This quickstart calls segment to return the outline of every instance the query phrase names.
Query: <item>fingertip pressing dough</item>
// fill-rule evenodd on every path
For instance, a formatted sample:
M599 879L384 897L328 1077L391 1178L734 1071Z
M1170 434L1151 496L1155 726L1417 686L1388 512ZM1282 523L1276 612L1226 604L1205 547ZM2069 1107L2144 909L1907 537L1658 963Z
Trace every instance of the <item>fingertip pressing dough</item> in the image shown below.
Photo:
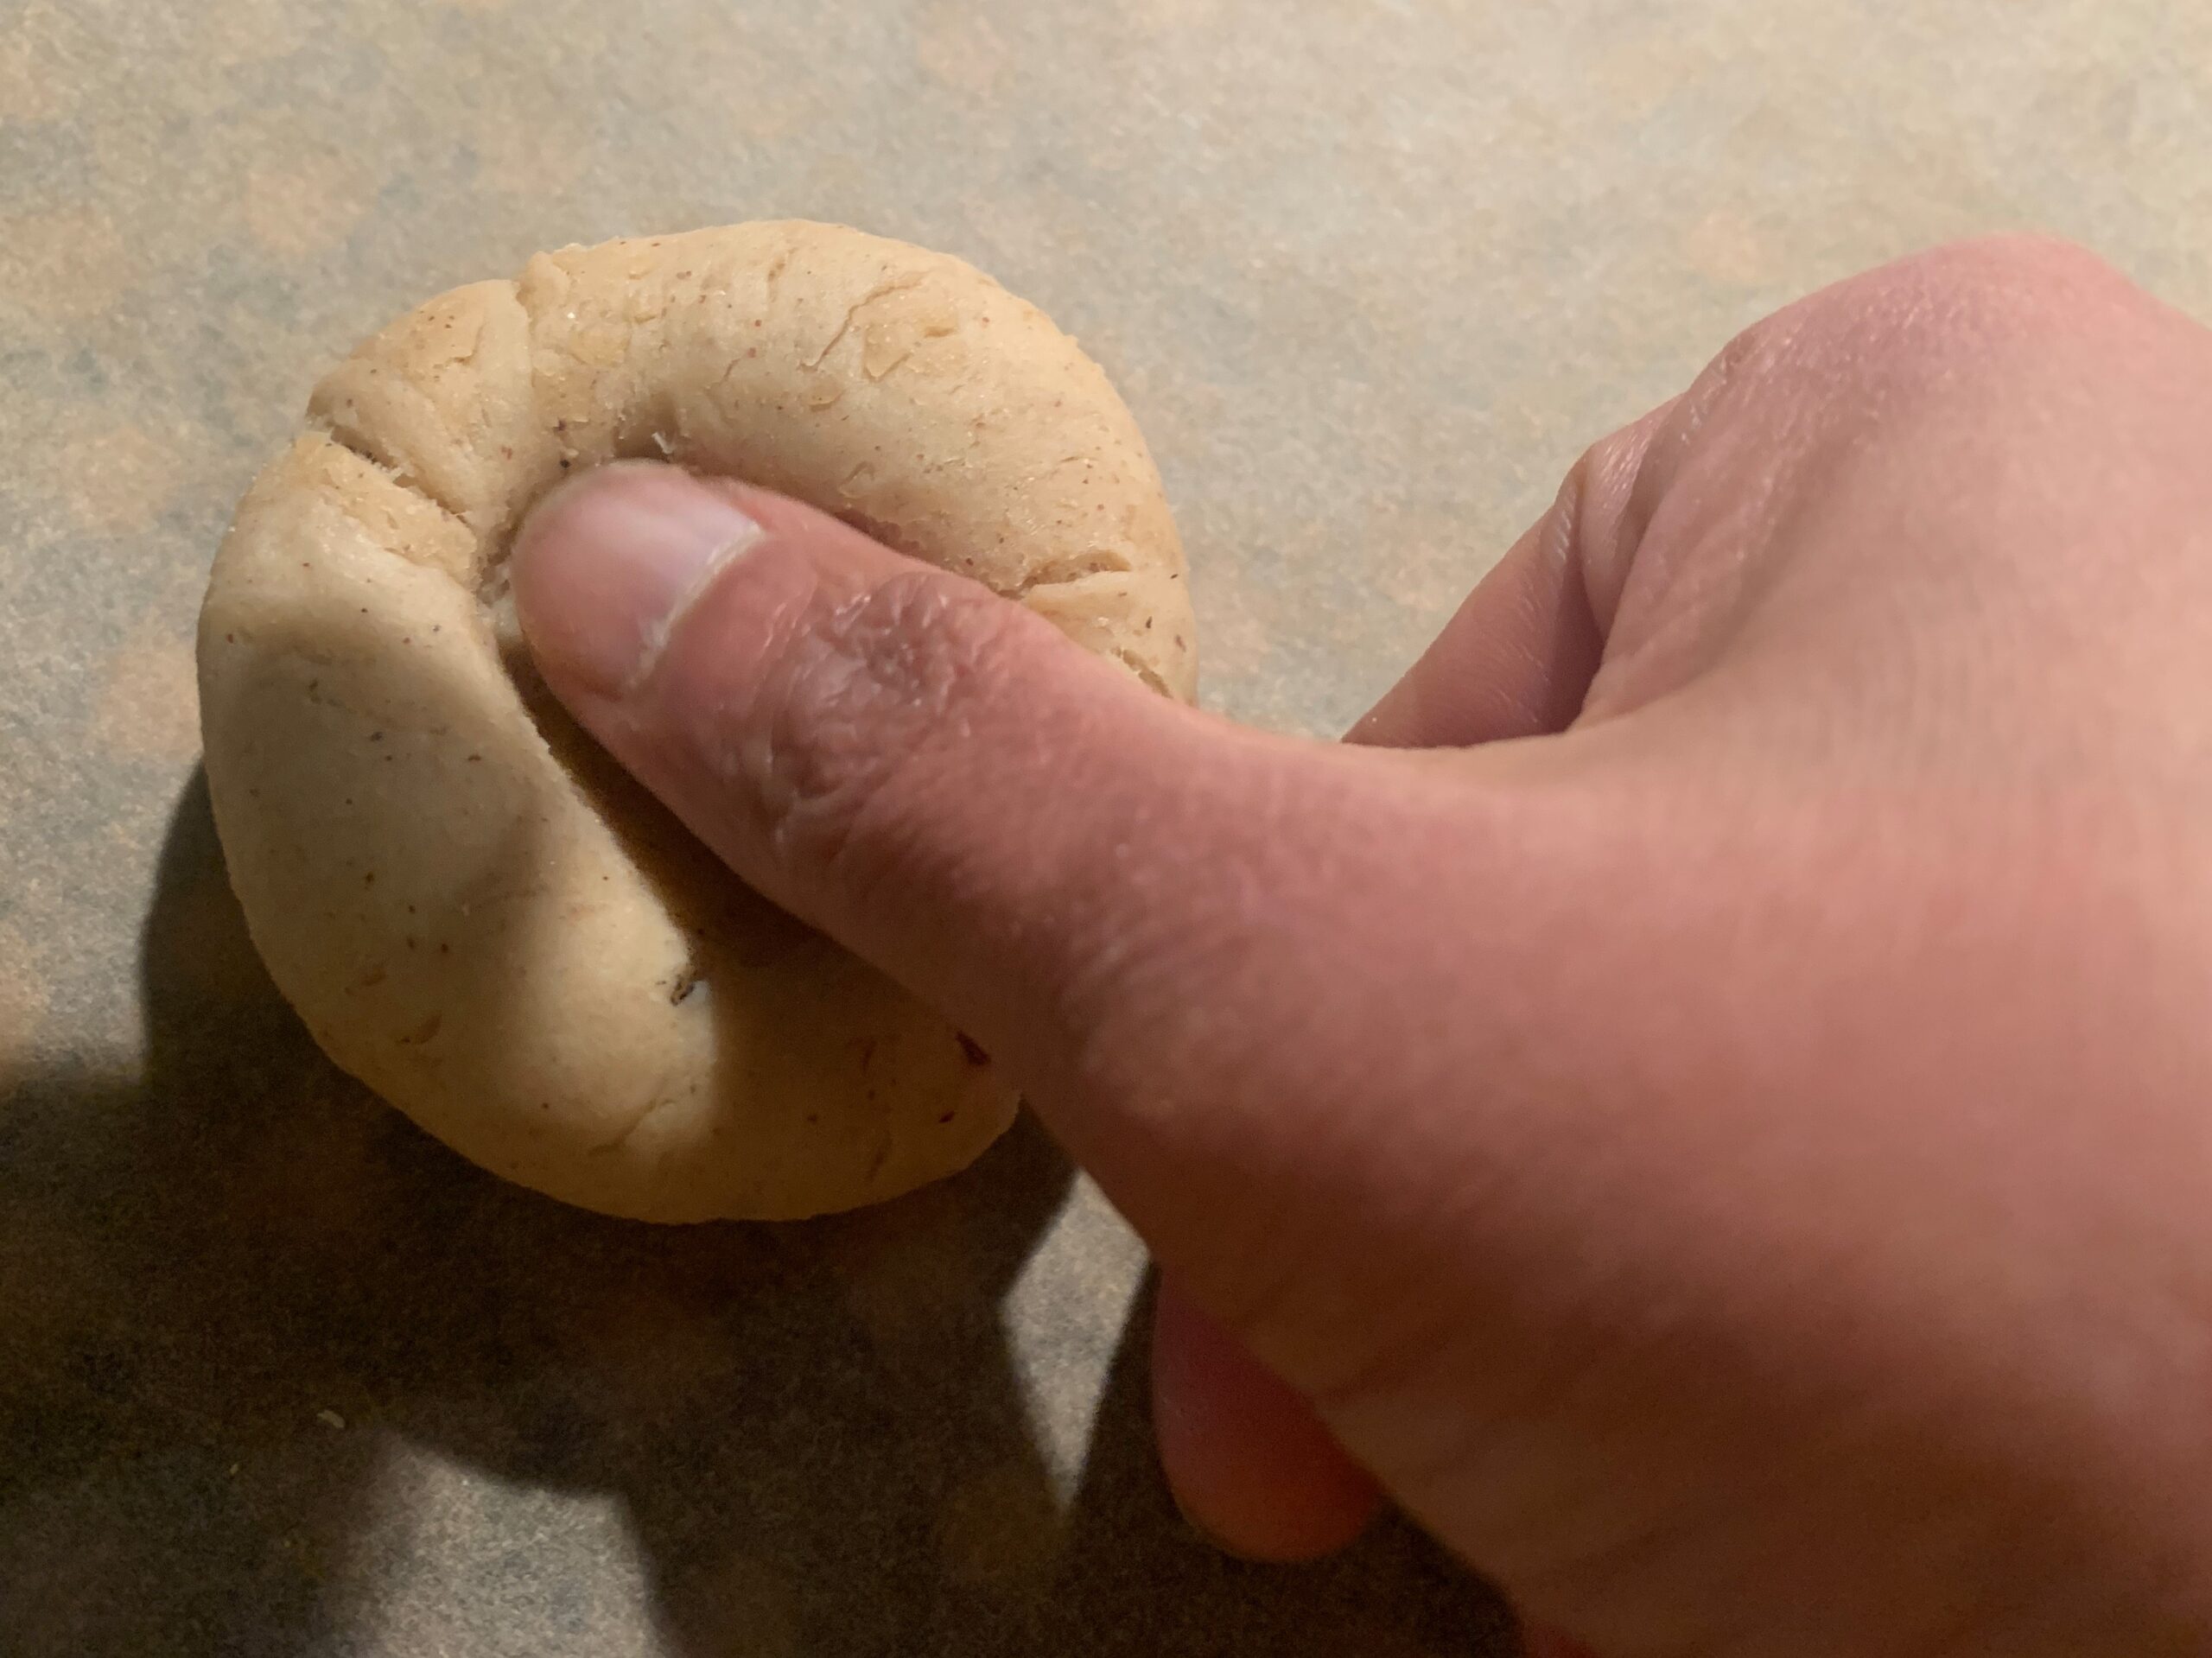
M835 226L776 221L570 249L534 258L517 281L474 283L435 298L367 341L315 388L308 429L252 485L217 556L200 620L199 657L207 775L232 880L270 973L332 1058L473 1161L562 1200L656 1221L802 1217L885 1199L964 1166L1010 1122L1017 1101L980 1048L880 975L747 890L567 720L529 668L505 590L504 556L527 507L565 475L619 458L659 457L782 490L1020 601L1153 688L1188 700L1195 684L1194 633L1179 543L1141 434L1100 370L1040 313L959 260Z

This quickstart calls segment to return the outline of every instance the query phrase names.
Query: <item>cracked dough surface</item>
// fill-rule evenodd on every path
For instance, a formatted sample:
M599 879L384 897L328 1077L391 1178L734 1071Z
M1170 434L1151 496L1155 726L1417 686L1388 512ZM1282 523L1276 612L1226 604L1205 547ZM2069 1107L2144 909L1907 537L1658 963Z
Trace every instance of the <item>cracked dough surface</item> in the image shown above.
M217 558L201 616L199 657L207 774L232 880L271 974L333 1058L467 1157L499 1173L584 1207L656 1220L803 1217L883 1199L963 1167L1010 1122L1016 1102L980 1050L879 974L750 893L570 724L531 672L505 598L504 554L527 506L570 470L642 454L747 478L830 510L900 549L1012 595L1158 690L1188 698L1195 683L1194 636L1179 544L1141 435L1101 371L1039 312L958 260L844 228L796 221L754 224L539 255L516 281L475 283L435 298L367 341L315 388L308 429L251 486Z

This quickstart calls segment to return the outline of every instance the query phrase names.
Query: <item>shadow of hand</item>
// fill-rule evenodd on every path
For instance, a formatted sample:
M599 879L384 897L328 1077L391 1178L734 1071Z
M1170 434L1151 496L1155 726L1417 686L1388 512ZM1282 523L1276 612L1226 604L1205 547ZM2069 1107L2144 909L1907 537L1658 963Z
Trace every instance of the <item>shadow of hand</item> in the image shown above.
M1073 1509L1063 1512L1032 1438L999 1304L1070 1191L1068 1166L1027 1119L967 1174L879 1210L796 1225L655 1228L569 1210L467 1166L327 1064L266 980L226 883L201 780L194 779L173 821L143 949L147 1060L139 1077L63 1073L7 1081L0 1141L0 1653L110 1655L626 1651L735 1655L1343 1650L1348 1633L1410 1651L1468 1651L1497 1617L1480 1591L1399 1528L1319 1573L1271 1573L1220 1562L1177 1521L1150 1462L1140 1343L1125 1342Z

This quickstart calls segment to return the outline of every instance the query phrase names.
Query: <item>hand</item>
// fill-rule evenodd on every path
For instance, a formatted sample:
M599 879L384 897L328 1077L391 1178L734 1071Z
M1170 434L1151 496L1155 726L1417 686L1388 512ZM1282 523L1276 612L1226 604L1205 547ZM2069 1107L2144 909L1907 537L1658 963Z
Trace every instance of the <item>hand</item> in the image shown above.
M747 881L929 997L998 1055L1163 1263L1161 1444L1170 1478L1201 1524L1259 1553L1310 1553L1357 1528L1374 1481L1530 1610L1615 1658L1641 1655L2202 1652L2212 1641L2212 337L2081 253L2035 243L1947 249L1828 289L1751 330L1683 396L1600 444L1348 746L1253 733L1147 694L1026 613L782 498L645 467L587 478L537 515L514 556L522 621L555 690ZM764 533L702 586L696 573L752 519Z

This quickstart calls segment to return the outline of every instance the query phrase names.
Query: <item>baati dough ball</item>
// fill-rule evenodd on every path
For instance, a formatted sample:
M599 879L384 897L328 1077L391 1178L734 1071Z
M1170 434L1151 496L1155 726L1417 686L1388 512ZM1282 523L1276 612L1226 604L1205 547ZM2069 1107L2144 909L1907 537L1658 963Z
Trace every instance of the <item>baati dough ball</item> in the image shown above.
M784 491L1024 604L1154 689L1187 700L1195 684L1194 632L1179 541L1142 435L1101 371L1040 313L959 260L835 226L777 221L571 249L533 259L517 281L474 283L434 299L365 343L315 390L307 430L253 484L214 562L198 638L207 775L232 880L270 973L331 1058L462 1154L497 1173L588 1209L661 1221L808 1216L885 1199L963 1167L1009 1124L1017 1102L981 1049L880 974L750 893L568 720L531 670L505 588L508 543L531 504L568 473L620 458L659 457Z

